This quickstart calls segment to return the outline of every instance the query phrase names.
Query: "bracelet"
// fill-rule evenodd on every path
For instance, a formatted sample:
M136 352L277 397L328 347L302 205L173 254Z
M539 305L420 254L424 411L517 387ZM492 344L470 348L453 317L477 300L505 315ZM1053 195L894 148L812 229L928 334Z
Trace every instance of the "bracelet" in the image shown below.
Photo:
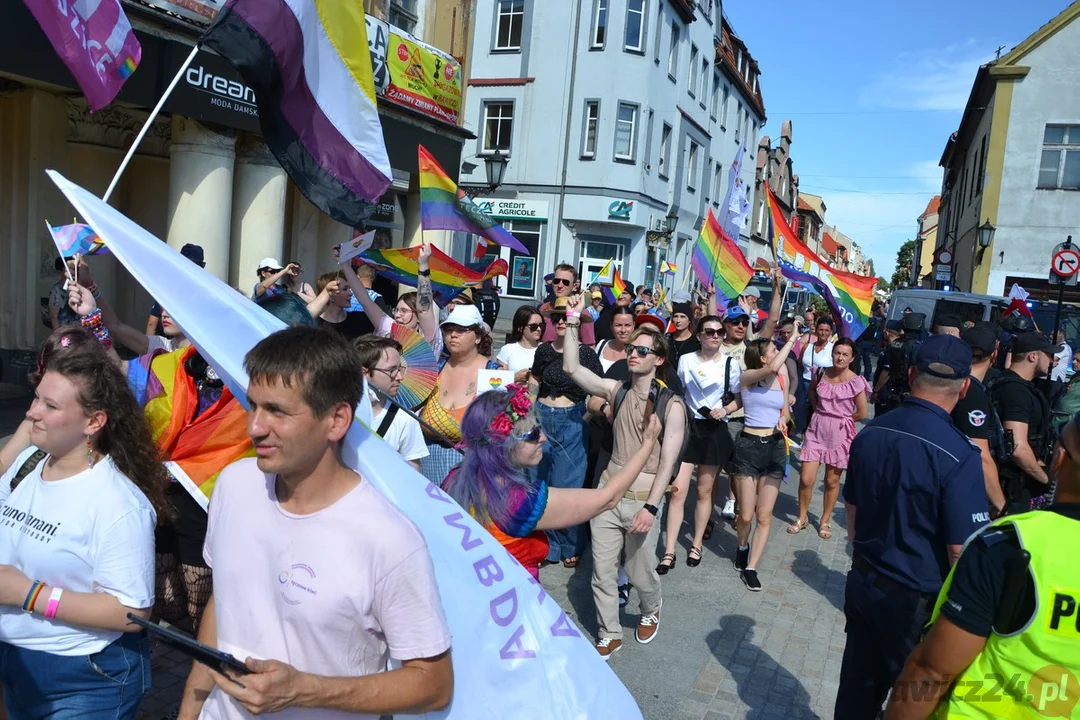
M54 587L51 591L44 617L47 620L52 620L56 616L61 597L64 591L58 587Z
M25 599L22 608L25 612L32 613L38 597L45 586L45 584L39 581L35 581L32 586Z
M566 312L566 317L569 318L573 318L580 317L580 313L576 311L568 309Z
M420 276L426 277L430 277L431 273L430 269L426 270L418 270L417 274Z
M81 321L83 327L91 331L95 337L105 350L111 349L112 344L109 331L104 325L100 308L95 308L92 312L82 318Z

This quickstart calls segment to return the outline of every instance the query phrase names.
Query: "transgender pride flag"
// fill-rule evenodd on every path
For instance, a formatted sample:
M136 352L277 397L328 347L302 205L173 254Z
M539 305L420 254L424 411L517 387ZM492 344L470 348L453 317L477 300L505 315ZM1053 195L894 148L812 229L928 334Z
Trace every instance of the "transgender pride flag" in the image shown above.
M141 47L118 0L81 0L77 2L58 2L54 0L24 0L26 5L85 95L91 111L96 111L111 103L128 77L133 73L141 59Z

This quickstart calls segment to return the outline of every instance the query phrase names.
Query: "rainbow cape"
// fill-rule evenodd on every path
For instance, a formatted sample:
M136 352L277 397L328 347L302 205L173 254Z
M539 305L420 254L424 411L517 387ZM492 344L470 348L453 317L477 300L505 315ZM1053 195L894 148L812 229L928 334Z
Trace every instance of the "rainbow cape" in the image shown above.
M511 248L525 255L530 255L529 251L511 234L478 207L469 196L456 185L434 158L423 146L418 146L421 205L421 223L423 229L436 229L460 231L478 235L492 243Z
M469 286L477 285L498 275L507 275L508 263L500 257L481 272L471 270L455 261L436 247L431 246L432 254L429 262L433 296L438 305L444 305ZM374 250L368 250L360 256L364 263L372 265L379 274L400 284L417 287L419 245L409 248Z
M782 274L790 280L810 285L823 297L830 308L833 318L839 320L842 327L841 335L856 340L867 327L873 300L873 290L877 280L873 277L863 276L833 268L823 261L803 243L798 239L781 213L771 189L766 188L769 213L769 235Z
M718 302L732 302L740 296L753 276L753 271L738 245L724 232L710 208L696 243L691 262L692 267L700 282L707 287L715 286Z

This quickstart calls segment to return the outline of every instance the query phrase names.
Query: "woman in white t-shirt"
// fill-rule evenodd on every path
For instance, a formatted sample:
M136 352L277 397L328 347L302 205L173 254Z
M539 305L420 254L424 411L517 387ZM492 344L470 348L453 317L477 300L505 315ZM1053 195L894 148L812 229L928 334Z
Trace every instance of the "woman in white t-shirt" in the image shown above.
M158 514L166 512L165 490L168 479L140 410L120 370L95 346L88 343L86 349L54 359L45 371L27 415L33 447L24 451L0 480L0 628L0 684L10 718L68 717L83 720L133 718L150 683L149 649L145 634L127 619L129 613L148 619L154 600L155 574L154 528ZM14 489L10 486L17 475L23 476Z
M416 469L420 470L420 459L428 457L429 453L419 422L400 409L397 405L387 402L382 394L371 389L376 388L392 398L397 395L405 370L401 356L402 345L392 338L367 335L356 339L353 344L357 351L362 366L373 411L372 428Z
M814 341L806 345L801 357L803 369L803 379L808 383L812 380L816 368L827 368L832 367L832 352L835 339L835 333L832 320L828 315L817 318L814 327Z
M687 558L687 566L694 567L700 564L705 531L712 511L714 482L720 468L727 464L733 453L734 445L726 424L727 416L740 407L739 388L741 366L737 359L719 352L724 333L722 321L717 315L707 315L698 322L696 336L701 349L679 356L678 375L685 389L684 397L687 408L691 415L689 437L668 507L665 552L657 569L658 574L666 574L676 564L675 548L681 532L685 502L694 468L698 467L697 495L694 513L694 535Z
M544 321L538 309L531 306L521 306L514 314L510 341L501 348L496 358L501 369L515 372L515 383L526 384L533 364L534 357L544 329Z

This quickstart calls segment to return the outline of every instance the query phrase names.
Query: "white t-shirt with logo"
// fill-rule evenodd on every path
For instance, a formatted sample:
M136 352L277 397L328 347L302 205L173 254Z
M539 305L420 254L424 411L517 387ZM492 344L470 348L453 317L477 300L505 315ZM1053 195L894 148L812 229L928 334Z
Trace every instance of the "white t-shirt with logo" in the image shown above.
M427 457L429 453L419 422L404 412L399 410L395 415L383 439L389 444L406 460L412 461ZM384 405L381 411L373 416L371 427L378 429L383 421L388 410Z
M390 657L400 661L439 656L452 645L426 543L416 526L366 480L329 507L308 515L289 514L276 500L275 477L261 472L254 457L231 464L219 476L210 504L204 558L213 569L217 648L240 658L276 659L320 676L353 677L383 672ZM215 686L199 717L216 720L237 720L251 717L242 706ZM378 716L294 707L273 715L282 720L377 720Z
M500 350L496 359L507 366L507 370L511 371L515 373L523 369L531 369L537 348L526 348L518 342L505 344Z
M84 593L98 592L111 594L129 608L148 608L154 604L155 580L154 511L147 497L127 477L120 473L108 456L89 469L63 480L42 481L41 476L44 460L11 491L9 482L36 448L24 450L0 480L0 563L15 566L28 577L65 590ZM30 615L18 607L0 607L0 640L21 648L65 656L96 654L121 636L120 632L89 629L43 619L40 614Z
M686 403L695 419L704 419L697 409L704 406L714 409L721 406L725 385L725 368L727 368L728 391L736 394L740 392L741 367L736 356L718 353L712 361L702 361L698 351L681 355L678 364L678 375L684 386Z

